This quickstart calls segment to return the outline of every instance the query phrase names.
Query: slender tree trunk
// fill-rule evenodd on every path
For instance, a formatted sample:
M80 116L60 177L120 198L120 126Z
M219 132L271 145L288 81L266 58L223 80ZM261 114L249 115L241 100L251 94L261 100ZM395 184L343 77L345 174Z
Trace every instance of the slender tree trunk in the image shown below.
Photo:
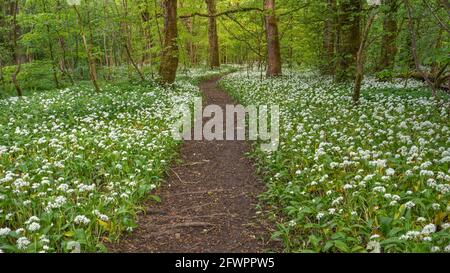
M293 27L293 14L290 14L289 19L289 44L288 48L289 56L289 62L288 66L290 70L291 69L293 68L293 60L294 62L293 55L293 46L294 42Z
M196 51L196 46L194 43L192 37L193 39L194 34L193 19L191 18L185 18L187 19L183 19L183 21L189 34L190 34L190 38L186 41L186 46L188 53L189 60L192 65L193 65L197 64Z
M17 1L12 2L11 11L13 17L12 20L12 45L14 53L14 59L16 64L16 68L11 77L12 81L13 84L16 90L19 97L23 97L23 92L17 80L17 76L18 76L21 70L21 66L22 62L19 47L17 42L18 38L17 36L19 31L18 29L17 20L17 15L19 12L19 0L15 0Z
M338 58L336 76L336 81L347 81L351 79L355 73L356 58L360 45L361 38L360 29L360 15L362 8L361 0L341 0L339 8L339 28L340 38L339 36Z
M5 90L5 81L3 71L3 67L5 64L3 63L6 63L6 56L4 56L0 55L0 79L2 90ZM5 18L6 14L5 9L5 4L4 6L3 3L0 6L0 27L4 27L6 25L5 22ZM0 33L0 42L1 44L5 43L5 38L3 37L3 33Z
M164 41L162 36L161 29L158 18L158 0L154 0L154 21L156 22L154 22L157 28L157 31L159 39L161 49L163 49L164 45ZM162 53L161 51L161 55L162 57Z
M128 13L128 8L127 1L125 0L121 3L123 3L122 7L124 11L124 23L123 21L125 39L124 44L125 49L128 60L129 60L139 76L142 81L145 81L145 78L143 74L134 60L131 51L132 53L131 45L132 47L131 36L131 35L127 21Z
M436 53L442 46L442 42L443 30L442 27L439 31L438 36L436 40L435 47ZM435 74L436 75L440 69L439 67L439 63L435 61L433 61L431 70L431 74ZM437 80L438 79L434 79L436 83Z
M210 66L211 68L215 68L220 67L219 43L218 41L217 24L215 14L217 13L216 6L216 0L205 0L207 7L209 17L208 20L208 30L209 52L209 56Z
M112 68L111 58L108 44L110 43L107 38L108 29L112 27L110 23L105 23L103 30L103 42L104 60L106 65L108 69L108 73L102 77L107 81L111 80ZM108 4L107 0L103 0L103 15L105 19L109 22L110 18L108 14L107 6Z
M54 56L53 45L51 40L50 37L48 39L48 43L50 58L51 58L53 75L54 80L56 87L56 88L60 88L60 83L58 77L57 64L56 60ZM48 35L50 35L50 28L47 24L47 31Z
M152 71L153 55L152 57L153 40L151 30L149 23L150 19L150 15L148 11L147 6L145 10L141 12L141 20L143 32L143 34L145 38L144 49L144 53L142 59L142 63L144 64L148 62Z
M426 82L429 86L436 101L439 100L435 85L430 79L427 74L422 70L420 60L417 51L417 36L416 36L414 20L412 8L410 3L409 0L403 0L407 11L408 19L408 26L411 37L411 49L416 69L422 76L425 80Z
M76 6L73 6L76 13L78 17L83 43L87 56L89 68L89 73L91 81L92 82L96 92L100 92L101 90L98 84L96 68L96 66L93 59L91 51L91 48L87 41L84 29L82 18L80 13Z
M3 72L3 62L0 58L0 81L2 89L3 90L5 90L5 82Z
M356 72L353 93L353 101L354 105L358 104L360 99L361 89L362 82L364 78L364 57L365 59L364 53L371 28L375 18L376 14L376 10L372 10L363 33L362 34L361 41L357 55L356 64Z
M110 62L110 58L109 54L107 38L106 35L106 30L103 34L103 45L104 57L105 63L108 69L108 74L104 76L104 79L109 81L110 79L111 81L111 69L112 65Z
M282 74L282 70L281 55L279 38L278 27L277 19L275 13L275 0L264 0L265 22L266 33L267 47L267 73L266 73L268 77L280 76Z
M395 57L397 53L396 39L398 31L398 29L396 17L399 6L398 4L398 0L384 0L384 4L385 4L387 8L384 16L383 27L383 33L381 45L381 51L379 64L377 70L393 69L394 65Z
M58 76L57 62L55 57L54 56L53 44L51 38L51 33L50 26L47 24L46 23L47 40L50 58L51 59L53 76L56 87L57 88L59 89L60 87ZM44 12L47 13L46 3L45 0L43 0L42 3Z
M172 84L175 80L177 70L179 61L178 43L177 14L177 0L164 0L165 23L164 34L165 34L164 41L164 45L159 72L162 84Z
M61 72L69 78L69 80L73 86L75 84L73 78L71 74L68 70L68 67L66 58L67 54L66 51L64 38L61 36L59 36L58 41L59 39L58 43L60 47L62 52L62 56L60 62L60 68Z
M188 17L186 18L182 18L182 22L186 29L189 35L189 37L185 39L185 46L187 53L187 58L192 66L197 64L197 47L194 42L193 39L195 35L194 30L194 21L195 17ZM183 2L181 1L180 0L179 6L180 8L184 8Z
M325 62L323 65L323 72L326 74L334 74L335 70L335 66L334 62L335 52L336 28L336 0L328 0L326 17L324 29L324 43L323 47Z
M125 47L127 55L129 60L132 64L138 74L140 78L144 83L145 79L145 78L141 71L132 57L129 47L125 42Z

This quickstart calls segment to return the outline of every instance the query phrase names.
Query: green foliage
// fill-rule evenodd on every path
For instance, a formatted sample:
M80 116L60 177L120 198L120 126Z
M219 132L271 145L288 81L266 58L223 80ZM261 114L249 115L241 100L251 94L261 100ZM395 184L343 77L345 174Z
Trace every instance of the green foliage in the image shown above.
M407 14L402 0L394 13L385 5L381 6L364 51L366 70L383 82L368 78L360 108L347 107L350 86L334 85L330 78L288 74L287 78L257 81L263 78L267 55L265 26L261 0L217 0L217 12L253 7L251 11L231 13L217 17L221 62L233 64L214 71L207 71L208 39L206 16L193 16L178 20L180 66L177 85L168 91L155 83L164 41L164 17L160 0L84 1L77 8L81 19L66 1L44 0L20 0L17 18L18 28L13 31L12 14L8 1L0 1L0 98L9 98L0 101L0 180L0 228L8 226L13 230L0 236L0 249L7 252L59 251L105 251L102 243L135 226L136 204L160 182L165 167L176 154L177 143L166 135L170 96L190 96L199 91L193 85L206 78L246 67L246 76L231 77L221 83L242 103L279 103L287 110L281 150L269 156L256 150L253 154L268 182L269 190L263 197L276 207L289 219L280 223L274 237L282 239L288 251L315 252L363 252L379 246L385 252L429 252L432 246L439 246L441 251L449 243L448 230L440 225L448 223L448 194L437 193L419 171L426 162L433 162L424 171L433 171L440 184L448 175L448 162L437 161L448 148L448 112L431 109L430 92L414 81L399 81L395 77L407 75L416 69L411 52L411 34L408 29ZM329 10L328 1L279 0L275 2L283 64L290 68L333 68L344 57L340 52L344 27L336 20L332 21L332 57L325 59L326 21L338 17L343 1L337 1L337 8ZM449 15L440 2L412 0L419 61L425 71L448 75L450 58L449 34L441 25ZM393 18L396 26L392 67L380 67L386 18ZM103 91L97 96L88 85L89 69L84 41L91 53ZM196 0L179 0L178 15L205 14L205 2ZM365 159L355 159L356 147L386 159L387 166L375 168ZM410 238L425 225L419 217L439 228L428 242L422 235ZM19 61L22 67L17 79L26 96L21 100L14 98L16 92L11 79ZM385 195L373 190L375 186L383 187L392 195L400 196L401 203L390 206ZM346 184L357 186L360 178L375 175L357 194L347 192ZM412 148L419 148L420 156L405 162L403 147ZM330 204L339 196L345 197L337 214L329 214ZM323 143L332 143L333 149L315 159L314 154ZM352 19L359 14L362 28L367 19L367 4L363 10L349 14ZM332 163L345 164L350 159L359 164L331 169ZM295 132L300 125L309 130L308 136ZM144 74L144 84L137 74L133 61ZM395 175L385 180L385 171L395 169ZM420 129L397 128L403 122ZM434 125L428 131L420 126L428 121ZM18 37L17 47L11 40L15 30ZM413 202L415 206L407 210L406 202ZM253 66L262 69L256 74L252 72ZM366 132L367 139L361 139L360 131ZM57 188L64 183L70 191ZM82 190L94 185L95 191ZM152 199L158 203L159 197L151 194ZM339 115L343 120L329 121ZM412 168L413 176L405 175ZM406 241L401 238L412 232ZM131 50L129 57L125 45ZM58 81L60 90L55 90Z
M17 79L22 88L28 92L32 92L53 89L55 88L55 84L53 78L52 69L52 65L47 61L37 61L29 63L23 64L21 67L21 72L18 76ZM3 68L4 86L3 84L4 90L0 84L0 97L7 97L12 95L16 95L14 87L12 83L11 77L15 70L16 70L16 66L10 66ZM60 73L58 73L58 77L62 77Z

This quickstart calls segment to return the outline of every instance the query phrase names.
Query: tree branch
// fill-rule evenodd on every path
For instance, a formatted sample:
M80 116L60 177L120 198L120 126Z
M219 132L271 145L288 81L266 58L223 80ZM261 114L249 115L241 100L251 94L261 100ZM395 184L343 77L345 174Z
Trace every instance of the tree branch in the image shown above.
M408 19L409 25L408 23L410 33L411 35L411 48L416 68L416 69L422 76L431 89L433 96L436 100L436 101L439 99L436 90L435 86L431 81L428 76L424 71L422 71L420 62L417 51L417 41L414 23L413 18L413 12L409 0L403 0L407 11Z
M197 12L187 15L183 15L178 17L181 19L184 19L197 16L202 17L208 17L206 18L212 17L216 17L225 16L231 14L244 12L255 11L260 12L264 12L264 10L259 8L250 7L248 8L244 8L229 10L222 12L210 15L211 14L205 14Z
M305 5L295 8L297 9L290 10L284 13L278 14L277 17L282 17L288 15L289 15L298 11L309 6L309 3L306 3Z
M224 28L224 30L228 33L235 39L246 44L251 51L255 53L258 57L263 57L262 54L252 47L252 45L245 39L239 39L238 37L225 27ZM220 19L219 21L222 26L224 26L223 23Z
M450 33L450 29L449 28L433 10L431 6L428 2L429 1L424 0L423 1L426 5L429 10L433 16L438 22L441 27L446 31L449 33Z

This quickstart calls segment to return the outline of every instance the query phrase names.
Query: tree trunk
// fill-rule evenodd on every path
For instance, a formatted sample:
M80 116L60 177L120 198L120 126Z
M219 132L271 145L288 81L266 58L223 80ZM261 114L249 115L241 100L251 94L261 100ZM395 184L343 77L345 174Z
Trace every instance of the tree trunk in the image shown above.
M136 71L142 82L145 82L145 78L141 71L134 60L131 54L131 52L127 43L125 42L124 46L126 51L127 56L132 65Z
M335 70L334 57L335 51L336 29L336 0L328 0L326 17L324 29L324 45L323 43L324 59L325 63L323 65L323 69L322 69L325 74L334 74Z
M411 37L411 50L414 61L415 66L417 71L421 74L425 81L429 86L432 92L434 98L435 98L437 102L439 99L436 89L435 85L429 78L427 74L423 70L422 72L421 63L418 55L417 48L417 36L415 30L414 18L412 8L410 4L409 0L403 0L404 3L407 11L408 19L408 26Z
M197 57L196 48L197 48L192 39L194 36L193 18L185 18L187 19L183 19L184 24L190 36L188 40L187 38L186 45L186 46L188 53L189 60L191 64L192 65L198 64L197 63Z
M153 72L153 54L152 56L153 40L150 25L149 26L150 16L147 6L146 6L144 11L141 12L141 18L143 33L145 38L144 49L144 53L142 57L142 62L143 64L150 63L150 69L152 74Z
M0 57L0 84L2 88L2 90L5 90L5 82L3 74L3 61Z
M73 6L78 18L81 31L82 39L83 39L83 43L86 53L88 61L89 69L89 73L91 81L92 82L96 92L100 92L101 90L98 84L97 77L96 66L92 57L91 48L87 41L84 29L82 18L76 6ZM92 32L91 34L91 41L92 39Z
M13 84L16 90L19 97L23 97L23 92L17 80L17 76L18 76L21 70L21 64L22 62L18 44L17 42L18 38L17 36L19 31L18 29L17 20L17 15L19 12L19 0L17 0L11 3L11 13L13 17L12 20L12 45L14 53L14 59L16 64L16 68L11 77L12 81Z
M62 73L68 77L72 85L76 84L75 83L71 74L68 70L68 67L66 59L66 55L65 41L63 37L59 35L58 42L62 52L62 56L60 62L60 69Z
M156 26L159 40L160 46L161 49L165 48L164 47L164 41L162 36L161 29L158 18L158 1L156 0L154 2L154 14L153 19L154 17L154 23ZM161 56L161 58L163 54L161 50Z
M359 104L361 89L362 82L364 78L364 55L367 42L370 32L373 23L376 15L376 10L372 10L371 14L370 14L368 19L367 24L362 34L360 45L357 53L356 66L356 72L353 93L353 104L355 105Z
M54 81L57 89L58 88L59 90L60 86L60 85L58 77L57 66L57 62L54 56L53 45L51 40L50 37L48 39L48 43L50 58L51 58L53 75ZM47 31L48 35L50 35L50 28L47 24Z
M7 57L2 55L0 55L0 79L2 90L5 90L5 81L3 71L3 66L6 65L6 61ZM4 9L5 7L5 5L1 4L0 7L0 27L4 27L5 25L5 16L6 14ZM1 34L0 32L0 44L1 44L5 43L5 39L2 32Z
M177 40L178 39L177 20L177 0L164 0L165 23L164 34L164 45L159 72L161 84L172 84L175 80L177 70L179 61L179 56Z
M59 61L59 70L61 71L62 75L64 75L68 77L71 84L73 85L75 84L72 76L70 72L69 73L68 63L66 59L67 54L66 51L65 45L65 41L64 37L60 34L58 30L57 29L55 30L58 36L58 44L62 54L61 58ZM56 1L56 12L58 20L62 23L61 15L61 11L63 7L61 1Z
M125 49L126 53L128 59L131 63L133 67L136 71L138 75L143 83L145 80L145 78L143 74L134 60L132 54L132 43L131 39L132 35L130 28L127 21L128 15L128 4L126 0L122 1L122 7L124 11L124 19L123 23L125 39L124 44Z
M267 54L268 52L267 61L267 71L266 73L268 77L280 76L282 73L282 68L280 46L277 19L275 13L275 0L264 0L265 22L266 33L267 47Z
M47 40L50 58L51 58L52 68L53 76L56 88L60 89L60 85L58 77L57 64L56 58L54 56L53 44L51 38L51 33L50 26L47 24L46 23ZM44 12L47 13L46 3L45 0L43 0L42 3Z
M399 7L398 0L384 0L384 4L386 5L387 9L385 13L385 17L383 23L383 33L381 45L381 51L379 64L377 70L381 71L387 69L393 70L395 58L397 51L396 40L398 28L396 18L397 12Z
M350 80L355 74L356 59L360 44L361 39L360 28L360 15L362 8L361 0L341 0L339 8L340 12L339 17L339 27L340 33L338 51L337 57L339 58L337 65L336 80L340 82Z
M186 18L182 18L182 22L186 29L189 35L190 36L185 39L185 47L187 52L187 56L190 63L190 65L196 65L197 63L197 47L193 40L194 35L195 37L194 28L194 17L188 17ZM184 7L182 0L179 4L181 8L185 8Z
M108 32L107 30L111 28L111 24L109 23L105 23L103 29L103 44L104 58L105 64L107 68L108 73L105 73L103 76L104 79L108 81L111 80L112 70L112 63L110 62L111 58L110 54L109 53L109 45L111 37L107 39ZM105 19L105 20L110 21L110 19L107 8L108 2L107 0L103 0L103 15Z
M209 17L208 20L208 29L209 51L210 67L215 68L220 67L219 45L218 41L217 26L216 19L215 15L217 11L216 8L216 0L205 0L207 7Z
M439 31L438 36L436 40L435 49L436 52L438 52L442 46L442 41L443 31L442 27ZM440 69L439 66L439 64L435 59L432 64L431 72L432 74L436 74Z

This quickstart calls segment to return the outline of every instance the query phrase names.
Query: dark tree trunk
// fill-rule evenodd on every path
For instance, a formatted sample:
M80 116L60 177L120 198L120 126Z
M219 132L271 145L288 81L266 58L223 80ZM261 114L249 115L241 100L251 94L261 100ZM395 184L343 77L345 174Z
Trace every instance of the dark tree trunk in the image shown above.
M397 51L396 40L398 29L396 18L396 15L399 7L398 0L384 0L384 3L387 7L383 23L383 34L382 38L380 59L378 67L379 71L387 69L393 69L395 58Z
M164 38L164 45L159 72L162 84L171 84L175 81L176 73L178 67L179 59L178 45L177 40L178 36L177 23L177 0L164 0L165 19Z
M131 38L132 36L131 29L129 25L127 20L128 16L128 2L125 0L122 3L122 8L124 11L123 25L124 31L124 41L123 43L125 50L126 55L128 60L132 65L138 75L143 83L145 80L145 78L139 67L135 61L132 55L133 50L132 49L132 42Z
M324 29L324 42L323 46L324 56L323 72L326 74L334 74L335 70L334 58L335 52L336 28L336 0L328 0L326 17Z
M277 19L275 13L275 0L264 0L265 22L266 33L267 47L267 54L268 52L267 61L267 77L281 76L282 72L281 55Z
M164 41L162 36L160 24L158 18L158 1L155 0L154 3L154 14L153 19L154 17L154 23L157 29L158 36L159 40L160 46L162 49L164 46ZM162 55L163 54L161 50L161 57Z
M56 88L60 88L60 85L58 77L57 66L57 62L54 56L53 45L53 44L50 38L48 40L48 45L50 57L51 58L53 75L54 80ZM50 28L48 25L46 26L48 35L50 35Z
M187 53L188 58L191 65L196 65L197 63L197 47L193 40L194 35L195 37L194 28L194 18L192 17L188 17L186 18L182 18L182 22L184 25L186 29L189 34L189 38L187 39L186 40L185 45ZM183 2L180 2L180 7L183 8Z
M353 101L354 105L359 104L362 82L364 78L364 58L365 50L372 25L376 16L376 10L372 10L367 21L367 24L361 36L361 42L357 53L356 66L356 72L354 85L353 92Z
M410 34L411 40L411 50L414 61L415 66L417 71L421 74L425 81L429 86L432 92L434 98L435 98L437 102L439 99L435 84L429 78L427 73L422 70L422 67L420 59L418 55L417 44L417 35L415 31L416 26L414 21L414 17L412 7L409 0L403 0L405 6L407 11L408 19L408 26Z
M52 67L53 77L55 84L56 88L60 89L60 85L58 77L57 64L56 58L54 57L53 42L51 39L51 30L49 25L47 23L46 25L46 30L48 38L47 42L48 44L49 54L51 59ZM42 1L44 12L47 13L46 2L44 1Z
M5 79L4 81L3 70L3 66L7 65L6 64L6 56L4 56L0 55L0 82L3 89L4 91ZM5 26L5 5L2 3L0 6L0 28L6 27ZM0 42L2 45L5 41L5 37L3 36L3 32L0 32Z
M69 72L69 63L66 58L67 54L66 51L65 40L63 36L56 29L58 36L58 43L62 53L62 56L61 56L59 68L63 75L67 76L72 85L74 85L75 84L73 78L71 74L71 72ZM57 1L56 4L56 11L58 19L58 20L62 22L61 15L61 11L63 7L61 1Z
M142 25L144 36L146 40L145 44L144 45L144 53L142 57L142 64L149 63L150 65L150 70L153 78L153 55L152 51L153 45L153 39L151 31L151 28L149 24L150 19L150 15L146 6L146 10L141 13Z
M138 66L134 60L131 54L131 52L129 46L127 42L125 42L124 45L128 60L130 61L133 67L136 71L136 72L140 78L143 83L145 80L145 78Z
M11 77L12 81L13 84L16 90L19 97L23 96L23 92L17 80L17 76L18 76L21 70L22 59L17 41L18 39L18 33L19 31L17 23L17 15L19 12L19 0L15 0L11 4L12 24L12 46L14 54L14 58L16 66L16 68Z
M197 63L197 47L194 43L192 39L192 38L195 34L194 33L194 29L193 25L194 23L193 18L185 18L187 19L183 19L183 21L187 30L191 37L186 42L186 46L188 53L189 60L192 65L198 64Z
M100 87L98 83L97 76L96 65L93 58L92 53L92 43L90 44L88 43L84 29L83 21L80 13L76 6L73 6L74 9L77 15L81 32L84 47L86 52L89 68L89 74L90 78L95 90L97 93L101 91ZM89 29L91 29L90 24L91 24L89 20L88 25ZM90 33L91 40L92 42L92 30Z
M0 57L0 84L2 88L2 90L5 90L5 80L3 74L3 61Z
M352 79L355 74L355 69L357 53L359 49L361 39L360 20L362 5L361 0L341 0L339 8L339 34L340 32L338 51L337 58L338 56L336 78L337 81L347 81Z
M4 43L6 39L5 38L7 37L4 37L3 29L6 27L6 4L2 2L0 2L0 43ZM3 58L4 60L4 56L0 56L0 58Z
M205 0L207 7L209 17L208 20L208 29L209 51L209 55L210 67L212 68L216 68L220 66L219 46L217 30L217 24L215 15L217 11L216 10L216 0Z
M65 41L63 37L61 36L59 36L58 41L59 46L61 49L62 53L62 57L60 61L60 69L62 73L68 77L72 85L76 84L75 83L71 74L68 69L69 69L67 63L68 63L66 60L66 52Z

